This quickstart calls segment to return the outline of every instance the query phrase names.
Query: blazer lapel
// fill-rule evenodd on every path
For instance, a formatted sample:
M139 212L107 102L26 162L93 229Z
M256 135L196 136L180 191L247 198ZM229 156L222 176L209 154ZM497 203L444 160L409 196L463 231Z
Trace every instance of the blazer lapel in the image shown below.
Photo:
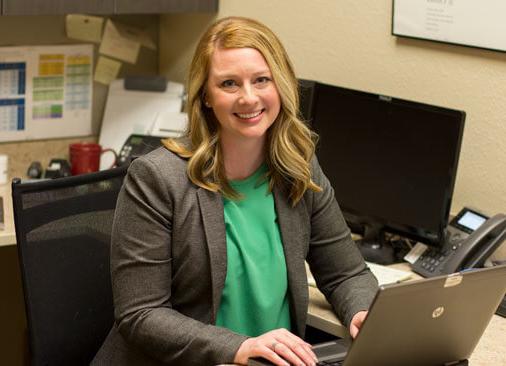
M223 202L221 195L201 188L197 193L202 218L204 226L204 230L208 247L210 261L212 293L212 312L211 321L214 325L216 318L226 277L227 267L226 235L225 231Z
M308 220L304 200L302 200L294 207L291 206L287 192L281 188L274 188L273 192L277 216L282 239L287 269L289 291L292 316L297 327L297 334L303 335L307 316L307 311L308 295L306 274L304 262L305 256L305 248L309 242L309 228L307 224Z

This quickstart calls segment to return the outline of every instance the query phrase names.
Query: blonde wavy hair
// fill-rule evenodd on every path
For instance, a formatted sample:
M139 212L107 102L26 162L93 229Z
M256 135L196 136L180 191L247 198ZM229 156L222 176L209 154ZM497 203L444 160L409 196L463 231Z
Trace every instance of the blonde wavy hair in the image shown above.
M226 178L219 138L219 125L212 110L204 106L204 98L211 60L214 50L218 48L254 48L262 54L270 69L281 100L281 109L276 119L267 132L266 155L266 162L269 168L266 176L271 192L274 186L286 184L291 202L295 206L307 190L322 191L311 179L310 161L315 152L316 136L306 125L299 116L299 103L298 84L293 67L281 42L271 30L256 20L240 17L228 17L219 20L209 27L199 41L190 66L187 85L187 109L189 124L186 134L187 139L167 139L162 142L167 148L180 156L189 159L187 171L190 180L196 185L208 190L221 193L227 198L239 198L240 196L229 184Z

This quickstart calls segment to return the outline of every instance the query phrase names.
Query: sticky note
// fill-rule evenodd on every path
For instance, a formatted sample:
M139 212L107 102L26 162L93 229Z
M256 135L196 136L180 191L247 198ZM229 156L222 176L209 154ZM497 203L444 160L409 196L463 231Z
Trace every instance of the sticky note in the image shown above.
M94 80L103 84L108 85L117 78L121 66L121 62L114 60L104 56L99 56L95 70Z
M107 20L99 51L100 53L132 64L136 63L140 48L140 42L123 36L118 29L115 23L110 20Z
M77 14L70 14L66 16L66 27L67 37L80 40L91 42L100 43L102 36L102 31L104 19L101 17L92 16Z

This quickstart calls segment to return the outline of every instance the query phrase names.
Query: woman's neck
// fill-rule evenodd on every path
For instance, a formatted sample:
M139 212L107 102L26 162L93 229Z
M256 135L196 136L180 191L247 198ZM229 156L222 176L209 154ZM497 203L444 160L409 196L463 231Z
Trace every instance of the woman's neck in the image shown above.
M264 161L265 156L264 149L264 142L260 143L257 141L247 141L249 142L231 144L222 142L221 146L222 148L225 171L227 179L232 180L239 180L244 179L252 175L261 165Z

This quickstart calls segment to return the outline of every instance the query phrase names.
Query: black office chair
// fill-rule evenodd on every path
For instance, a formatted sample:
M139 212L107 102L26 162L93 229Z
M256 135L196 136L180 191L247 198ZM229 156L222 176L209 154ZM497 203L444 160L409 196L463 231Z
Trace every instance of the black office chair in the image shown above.
M113 307L109 265L111 228L117 197L128 166L77 176L44 181L22 183L18 178L12 181L12 191L16 234L26 309L29 339L31 365L88 365L101 345L113 323Z

